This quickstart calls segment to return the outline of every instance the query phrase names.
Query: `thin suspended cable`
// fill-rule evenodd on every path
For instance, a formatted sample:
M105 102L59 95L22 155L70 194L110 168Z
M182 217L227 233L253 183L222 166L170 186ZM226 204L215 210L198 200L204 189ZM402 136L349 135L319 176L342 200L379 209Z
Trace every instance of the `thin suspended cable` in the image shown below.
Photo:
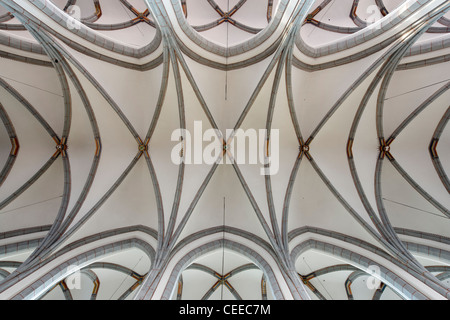
M122 7L130 19L131 20L133 19L133 15L132 17L131 12L122 2ZM136 26L138 30L141 34L143 36L144 36L144 32L141 29L139 25L141 24L139 23L137 23Z
M59 97L63 97L63 95L50 91L46 90L28 83L23 82L15 79L10 78L1 74L0 73L0 77L17 83L28 86L41 91L54 95Z
M225 242L225 203L226 201L224 196L223 201L223 218L222 225L223 223L222 245L222 263L221 278L222 276L221 283L221 300L223 300L224 286L224 270ZM227 100L228 88L228 67L229 45L229 24L227 21L226 28L226 59L225 80L225 87L224 89L225 101ZM228 14L230 8L229 4L229 0L227 2L227 12Z
M328 3L328 7L325 11L323 15L324 18L328 12L331 8L335 2L334 0L329 4ZM308 35L308 37L312 36L310 35L318 28L312 28L312 29Z
M229 48L229 22L227 22L226 25L226 59L225 78L225 101L227 100L228 90L228 66ZM229 11L229 0L228 0L227 5L227 14Z

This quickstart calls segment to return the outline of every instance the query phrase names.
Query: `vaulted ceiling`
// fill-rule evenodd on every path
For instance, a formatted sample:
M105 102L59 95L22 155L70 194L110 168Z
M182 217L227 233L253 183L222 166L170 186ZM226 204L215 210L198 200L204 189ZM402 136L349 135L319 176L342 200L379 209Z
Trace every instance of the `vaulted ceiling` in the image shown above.
M157 0L0 0L0 299L450 299L450 183L447 174L450 168L449 94L450 54L450 2L440 0ZM268 130L279 133L263 137L273 165L280 164L273 174L261 174L264 163L234 162L229 148L235 136L223 136L227 129ZM194 147L216 146L220 151L216 162L188 163L188 143L173 138L173 131L184 128L194 136L200 122L203 131L213 128L218 135ZM184 160L174 164L173 154Z

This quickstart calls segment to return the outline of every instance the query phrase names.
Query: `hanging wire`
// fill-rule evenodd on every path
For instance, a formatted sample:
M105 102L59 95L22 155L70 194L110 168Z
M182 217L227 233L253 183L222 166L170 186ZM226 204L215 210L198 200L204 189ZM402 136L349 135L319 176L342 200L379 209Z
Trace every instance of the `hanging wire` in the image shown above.
M224 287L223 283L224 269L224 265L225 245L224 247L225 239L225 196L223 199L223 225L222 258L222 267L221 274L222 278L221 291L221 300L223 300L223 295ZM226 60L225 81L225 100L227 100L228 86L228 61L229 51L228 53L229 47L229 24L227 21L226 26L227 26L226 33ZM230 8L229 4L229 0L227 2L227 12L229 12Z
M122 281L117 288L112 294L109 299L110 300L112 300L113 297L123 285L125 281L129 278L130 275L125 275ZM144 257L144 255L143 254L131 270L135 270L137 266Z
M228 88L228 65L229 47L229 22L227 22L226 25L226 60L225 79L225 100L227 100ZM228 0L227 5L227 11L228 13L230 9L229 6L229 0Z
M221 291L221 300L223 300L223 293L224 287L223 283L224 271L224 264L225 246L224 247L225 239L225 201L226 201L224 196L223 201L223 226L222 251L222 267L221 274L222 278Z

